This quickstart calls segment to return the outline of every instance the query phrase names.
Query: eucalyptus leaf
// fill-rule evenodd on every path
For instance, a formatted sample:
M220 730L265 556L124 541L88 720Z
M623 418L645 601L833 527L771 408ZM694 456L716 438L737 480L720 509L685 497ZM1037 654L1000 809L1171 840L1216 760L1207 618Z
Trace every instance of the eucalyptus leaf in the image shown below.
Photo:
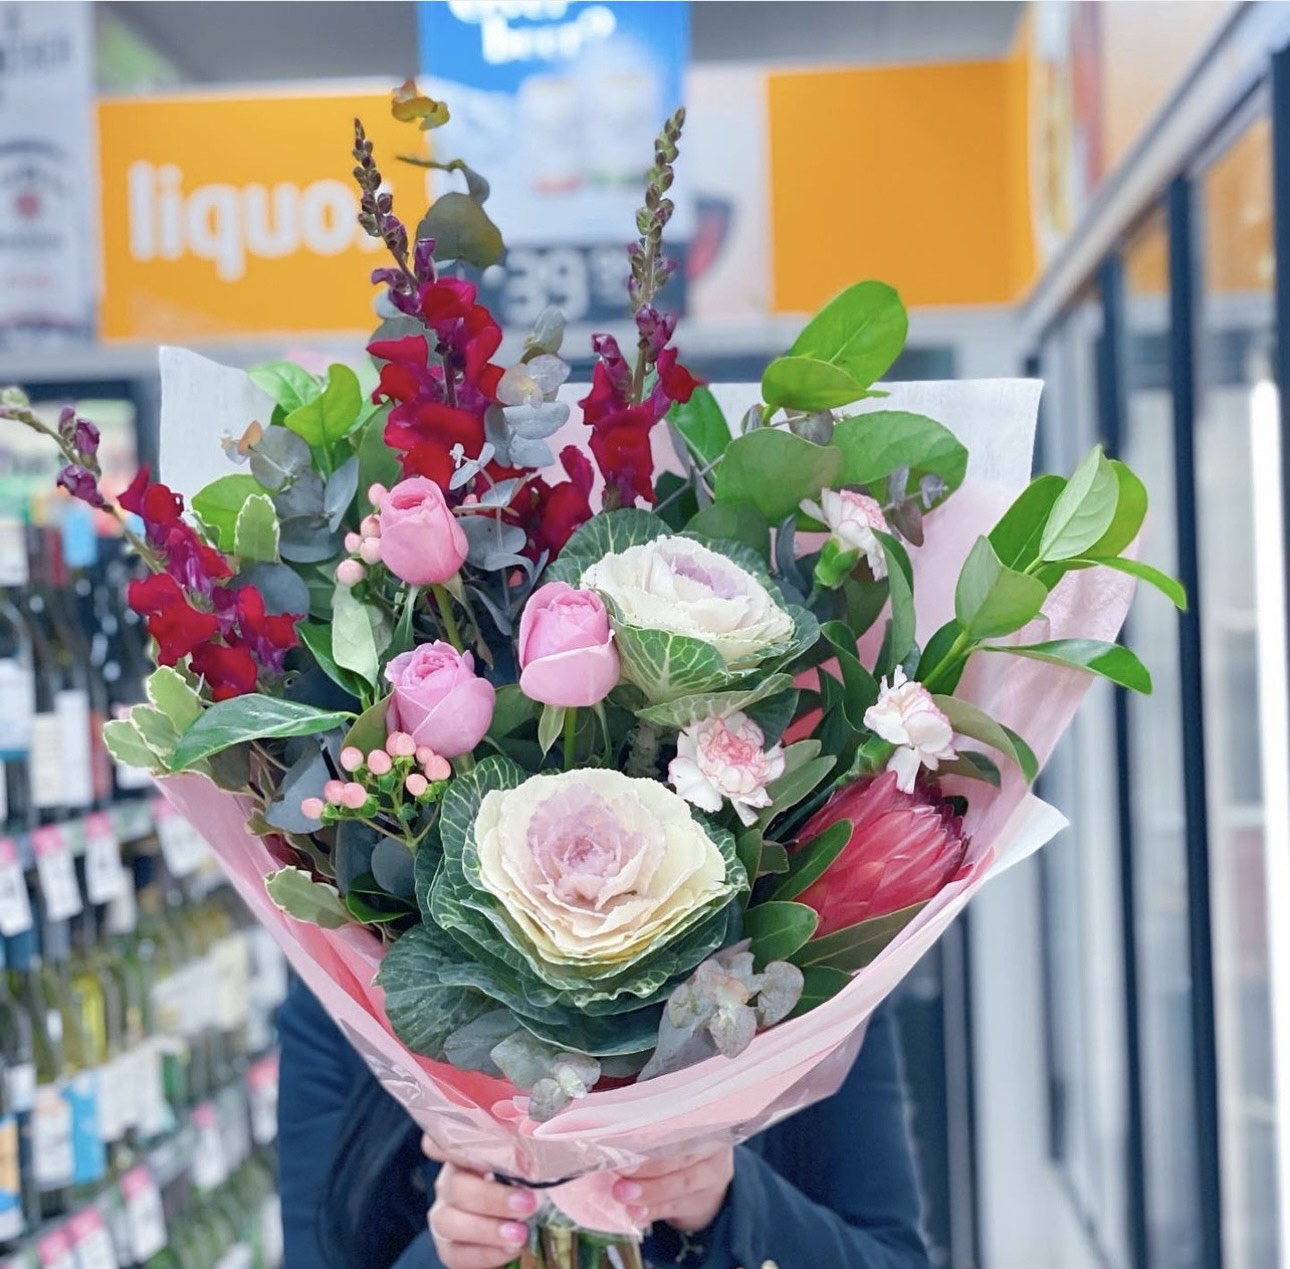
M356 454L340 465L326 482L323 504L323 514L327 517L328 527L333 533L338 530L358 490L360 459Z
M307 515L282 520L280 527L279 551L283 559L305 564L316 563L331 559L339 554L340 544L338 537L329 527L328 521L322 516Z
M285 564L261 563L241 571L238 576L239 582L255 586L264 598L267 613L274 615L286 613L303 616L309 612L311 607L310 593L307 584L295 570Z
M282 426L273 426L266 429L258 442L252 447L249 459L250 473L263 488L275 494L306 473L312 473L312 455L306 442L295 433Z
M406 845L389 837L382 837L374 846L370 863L371 872L382 889L396 897L410 900L414 898L413 854Z
M325 521L323 514L324 486L321 476L314 469L310 468L298 474L295 478L274 494L274 504L280 520L284 522L306 517Z
M462 261L482 270L498 263L505 252L501 233L478 202L467 194L453 191L443 194L434 202L417 228L417 239L429 238L435 240L435 260L440 261Z

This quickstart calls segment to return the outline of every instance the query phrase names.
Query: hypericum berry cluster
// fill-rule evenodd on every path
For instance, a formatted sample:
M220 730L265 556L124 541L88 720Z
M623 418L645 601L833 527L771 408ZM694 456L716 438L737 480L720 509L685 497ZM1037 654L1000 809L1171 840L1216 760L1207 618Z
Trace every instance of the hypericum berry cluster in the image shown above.
M353 587L365 579L368 566L373 566L381 562L380 543L380 523L377 515L371 514L363 518L358 532L348 532L343 543L350 557L339 562L335 572L336 581L342 586ZM369 488L368 499L373 506L379 507L388 490L378 482Z
M349 818L368 819L387 812L404 824L414 820L420 808L438 801L452 773L448 761L427 746L419 745L409 733L396 731L388 734L383 748L376 748L365 754L355 746L344 747L339 756L340 766L351 779L330 779L324 787L322 798L308 797L302 800L301 809L305 816L327 825Z

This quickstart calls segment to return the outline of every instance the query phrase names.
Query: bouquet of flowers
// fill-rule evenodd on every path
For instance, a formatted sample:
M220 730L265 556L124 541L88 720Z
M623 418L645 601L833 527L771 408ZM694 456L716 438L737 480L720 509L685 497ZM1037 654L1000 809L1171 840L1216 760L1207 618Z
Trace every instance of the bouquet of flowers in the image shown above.
M503 335L465 274L500 258L484 180L458 160L466 191L441 194L409 241L359 125L354 149L364 225L391 257L375 274L389 316L371 344L372 381L341 364L318 376L285 361L249 373L264 413L217 421L194 359L170 356L166 399L198 403L177 443L188 448L224 423L229 470L185 499L142 471L118 504L145 571L128 592L157 646L147 702L106 728L116 758L152 770L381 1080L453 1158L549 1187L523 1265L641 1264L636 1229L611 1196L614 1170L717 1139L740 1140L838 1087L862 1039L865 1020L988 876L1048 839L1061 820L1027 791L1093 674L1147 692L1147 671L1115 638L1137 578L1183 602L1177 584L1132 558L1147 495L1130 469L1094 450L1072 476L1027 481L1037 384L875 386L903 348L907 315L891 287L863 281L831 300L745 395L703 387L681 366L659 298L672 266L661 250L683 115L663 127L624 273L638 338L633 355L599 335L592 381L572 412L559 314L543 313L515 365L494 363ZM65 457L60 485L100 507L95 426L70 411L48 425L10 390L3 413L50 436ZM395 96L395 113L433 128L447 113L408 85Z

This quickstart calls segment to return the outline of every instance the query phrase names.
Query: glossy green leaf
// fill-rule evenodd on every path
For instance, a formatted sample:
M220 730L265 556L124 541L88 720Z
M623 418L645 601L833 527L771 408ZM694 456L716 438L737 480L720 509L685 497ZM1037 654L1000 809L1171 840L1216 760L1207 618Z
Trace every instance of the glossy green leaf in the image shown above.
M903 411L876 411L858 414L841 420L836 426L831 445L842 453L844 459L838 483L844 485L868 485L884 481L900 468L909 468L911 481L915 482L925 474L937 475L951 491L961 484L965 475L968 455L966 447L947 427L925 416Z
M1043 475L1032 481L1020 494L988 535L990 543L1003 566L1018 571L1024 571L1040 559L1040 541L1054 505L1066 487L1066 478L1056 475Z
M323 710L283 698L249 694L212 704L185 732L175 750L171 765L172 770L181 770L218 751L249 740L310 735L344 726L354 718L348 711Z
M337 664L332 648L332 623L301 622L296 628L302 643L313 656L318 665L329 678L352 696L359 696L362 691L362 683L358 676Z
M957 620L972 640L1004 635L1019 630L1038 615L1048 594L1047 588L1036 578L1003 566L988 538L980 537L974 545L962 569L955 593L955 614Z
M854 828L850 820L839 820L811 841L799 846L790 858L788 874L772 893L771 898L778 901L794 899L822 876L834 862L849 843Z
M881 952L925 907L926 903L918 903L892 913L866 921L809 942L790 958L805 972L812 966L824 966L850 973L856 972L873 962Z
M383 407L365 422L360 433L356 433L352 440L357 439L357 455L359 459L359 484L358 499L360 514L369 515L373 509L367 493L373 484L379 484L389 488L399 481L401 470L398 454L384 442L384 432L387 420L388 410Z
M1123 558L1107 558L1070 561L1076 566L1107 567L1134 577L1152 586L1163 594L1181 611L1187 611L1188 603L1186 591L1181 582L1158 569L1141 561Z
M701 469L711 467L724 452L731 439L730 427L710 388L701 385L694 390L688 402L673 402L667 417L668 421L681 437Z
M772 805L762 811L758 822L763 827L771 823L774 818L790 810L808 796L830 773L836 765L836 759L831 756L811 757L801 761L805 746L814 746L804 752L820 753L819 741L801 741L785 749L786 767L784 775L767 787Z
M524 695L518 684L508 684L497 689L493 714L488 733L490 737L496 738L511 735L521 727L535 719L542 707L539 703Z
M250 496L243 505L236 518L234 534L234 553L244 562L275 562L278 556L279 534L278 517L271 498L267 494L259 493Z
M306 870L293 867L287 867L265 876L265 889L277 907L295 919L329 929L336 929L353 922L353 918L345 907L335 886L313 880Z
M804 983L802 993L797 1004L789 1017L794 1018L799 1017L838 994L851 980L851 975L845 971L822 965L810 965L803 969Z
M383 746L391 729L389 723L390 696L387 695L366 708L353 722L344 739L343 746L356 748L365 753Z
M297 364L289 361L277 361L263 364L252 368L247 372L252 382L263 391L286 413L290 413L320 395L323 389L316 377Z
M752 505L772 523L777 524L797 511L802 499L817 498L822 489L836 484L842 465L842 454L835 449L817 445L792 433L764 426L732 441L716 471L715 498L718 503L736 503Z
M1027 783L1033 783L1038 774L1038 763L1029 745L1016 733L1005 727L969 701L957 697L942 695L933 698L947 718L956 733L990 746L1016 763Z
M770 522L754 504L742 502L724 502L711 504L700 510L689 521L685 528L687 535L707 540L732 541L740 543L757 552L764 568L769 564L770 536Z
M369 685L376 685L380 666L380 653L373 623L374 610L360 601L354 594L352 588L337 584L333 593L331 652L338 667L351 671Z
M811 412L838 408L865 398L868 394L864 385L845 369L818 358L786 355L775 359L767 366L762 379L762 392L769 407L776 408L782 406L796 411Z
M149 701L168 718L181 735L200 715L205 707L197 691L181 673L172 667L159 666L153 671L145 682L145 692Z
M1122 645L1093 640L1067 639L1031 645L982 645L981 651L1009 653L1091 672L1133 691L1148 694L1152 691L1151 674L1132 651Z
M332 446L350 432L359 419L364 406L357 376L347 365L334 364L329 367L326 387L319 396L304 403L286 415L284 425L300 436L313 448L326 448Z
M218 546L224 551L231 552L235 549L235 534L237 519L244 505L251 496L265 492L252 475L241 473L233 473L219 478L202 489L192 498L192 508L210 532Z
M807 943L818 925L819 918L814 909L800 903L769 901L750 907L743 916L743 935L751 940L751 950L759 967L770 961L789 959Z
M889 675L896 666L903 664L913 646L916 633L916 611L914 601L912 564L903 544L889 534L875 533L883 547L888 571L887 581L890 603L890 615L882 652L875 666L875 673L881 677Z
M1077 557L1103 538L1115 518L1120 486L1116 471L1099 447L1095 447L1080 465L1054 503L1040 539L1039 556L1046 561L1056 561Z
M1149 498L1143 481L1121 460L1110 460L1118 482L1118 495L1115 512L1110 525L1102 537L1083 553L1088 558L1102 560L1117 557L1137 539L1147 514Z

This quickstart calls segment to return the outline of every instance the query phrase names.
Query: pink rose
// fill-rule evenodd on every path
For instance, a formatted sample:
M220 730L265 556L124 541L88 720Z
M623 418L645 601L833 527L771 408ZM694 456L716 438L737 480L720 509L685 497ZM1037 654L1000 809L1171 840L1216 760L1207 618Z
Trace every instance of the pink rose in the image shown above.
M784 774L786 760L780 744L764 750L765 737L761 729L748 715L737 712L725 718L711 718L693 723L680 732L677 739L677 754L668 767L668 781L682 797L703 810L713 813L720 811L725 800L729 800L744 825L754 824L759 810L772 804L767 786Z
M393 688L388 720L389 729L409 733L419 745L429 746L437 754L448 759L469 753L480 742L491 722L495 699L494 686L475 674L471 653L460 653L446 642L439 641L419 646L392 659L384 671Z
M606 607L595 592L578 590L563 582L552 582L535 591L527 600L520 623L518 653L521 670L520 687L529 698L553 706L580 707L599 703L619 680L619 658L614 646Z
M450 510L438 485L424 477L412 477L397 484L382 499L378 514L380 559L393 574L408 584L420 586L442 583L455 575L466 558L468 547L466 536Z

